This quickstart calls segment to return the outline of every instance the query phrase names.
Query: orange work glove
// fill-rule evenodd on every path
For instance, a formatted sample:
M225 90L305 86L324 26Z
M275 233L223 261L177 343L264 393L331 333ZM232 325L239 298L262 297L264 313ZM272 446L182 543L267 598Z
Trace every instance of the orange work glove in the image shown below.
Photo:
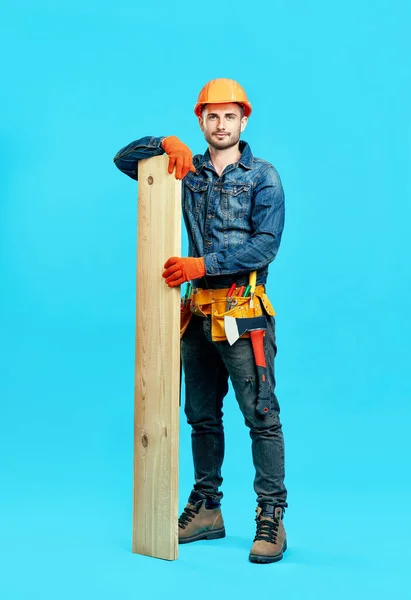
M206 273L205 261L203 257L199 258L191 258L170 257L164 266L165 270L162 275L166 280L167 285L170 287L175 287L185 282L203 277Z
M174 167L176 167L175 176L176 179L183 179L189 171L194 172L196 171L192 161L192 152L188 147L175 136L170 136L163 139L161 144L163 148L169 156L169 161L168 172L173 174Z

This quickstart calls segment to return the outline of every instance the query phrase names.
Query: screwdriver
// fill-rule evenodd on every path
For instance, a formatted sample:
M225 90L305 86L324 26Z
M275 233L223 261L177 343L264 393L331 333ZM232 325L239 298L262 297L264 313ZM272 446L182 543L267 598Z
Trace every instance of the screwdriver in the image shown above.
M249 280L251 289L250 308L254 308L254 296L256 285L257 272L255 271L254 271L250 273Z
M191 292L191 288L192 286L191 282L188 282L186 288L186 292L182 303L184 308L186 307L187 301Z

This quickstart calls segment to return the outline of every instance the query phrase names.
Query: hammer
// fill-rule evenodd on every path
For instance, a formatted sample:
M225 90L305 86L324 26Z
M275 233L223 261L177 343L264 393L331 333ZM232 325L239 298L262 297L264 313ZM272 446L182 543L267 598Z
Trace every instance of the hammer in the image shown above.
M233 345L244 333L249 332L253 349L254 357L257 371L258 391L256 411L259 415L264 416L269 412L271 401L271 388L268 381L264 347L264 332L267 328L267 321L265 316L246 318L238 318L225 316L224 321L226 337L230 345Z

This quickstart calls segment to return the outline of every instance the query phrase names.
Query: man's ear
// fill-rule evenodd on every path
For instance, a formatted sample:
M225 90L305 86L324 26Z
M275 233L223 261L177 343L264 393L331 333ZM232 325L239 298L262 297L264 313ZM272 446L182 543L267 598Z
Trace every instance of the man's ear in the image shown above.
M204 121L201 115L200 117L199 115L198 119L199 125L202 131L204 131Z
M244 131L246 127L248 122L248 118L244 116L241 120L241 132L243 132Z

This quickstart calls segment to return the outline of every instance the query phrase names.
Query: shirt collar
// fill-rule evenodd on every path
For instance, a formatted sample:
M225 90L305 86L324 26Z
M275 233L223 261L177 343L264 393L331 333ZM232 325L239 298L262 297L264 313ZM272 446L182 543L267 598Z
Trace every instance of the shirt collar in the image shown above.
M235 168L240 165L246 169L252 169L253 160L253 156L250 147L247 142L241 140L239 143L239 149L241 153L241 156L238 163L234 163ZM207 163L211 163L209 150L207 149L204 155L199 155L199 164L197 168L197 174L199 174L204 167L205 167Z

